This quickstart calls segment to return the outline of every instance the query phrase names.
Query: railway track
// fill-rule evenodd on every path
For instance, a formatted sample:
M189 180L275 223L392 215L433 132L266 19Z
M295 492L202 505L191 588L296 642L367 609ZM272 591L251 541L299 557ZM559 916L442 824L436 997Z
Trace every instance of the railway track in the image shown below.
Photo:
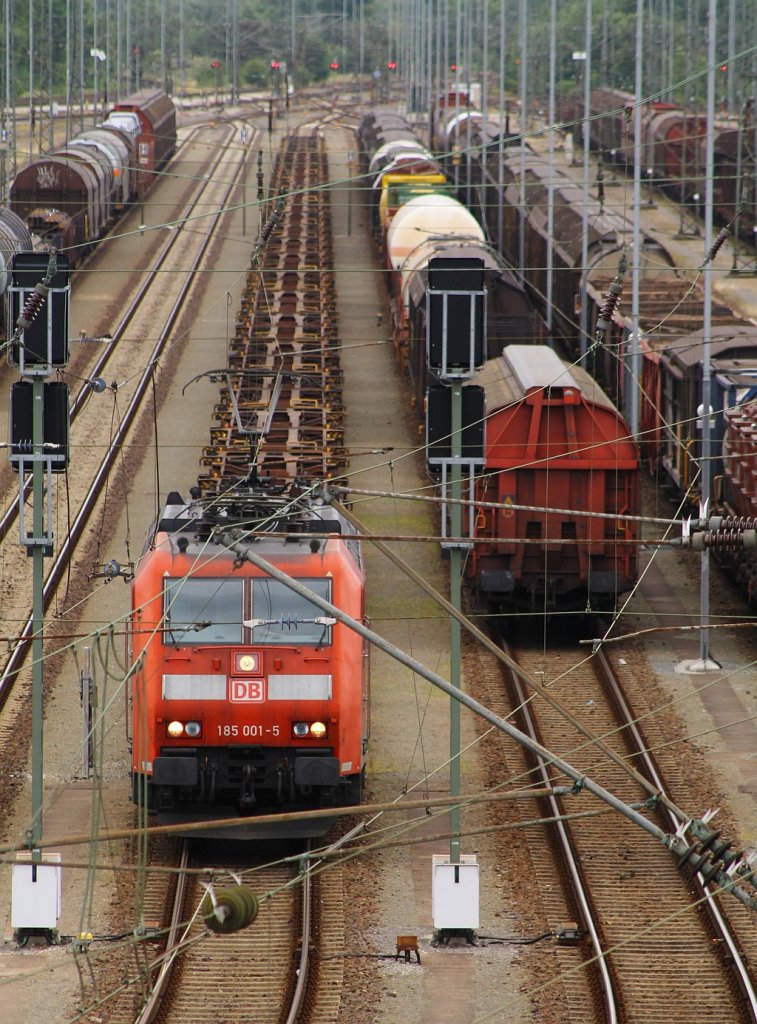
M265 851L236 848L238 856L221 847L185 840L180 842L160 837L151 841L143 873L143 884L135 885L134 897L138 908L136 941L95 963L97 978L94 990L110 1024L181 1024L230 1020L236 1023L293 1020L292 1006L299 1014L305 1002L313 928L312 904L317 883L307 869L307 855L270 847ZM216 896L241 884L258 899L257 916L249 926L224 935L207 928L204 919L206 898L210 887Z
M528 845L546 927L557 935L566 922L577 922L583 939L579 943L557 942L549 964L553 984L558 984L572 1022L683 1022L712 1013L733 1021L757 1021L757 999L744 952L745 933L738 935L715 900L694 880L685 879L668 853L624 819L583 796L579 806L573 799L554 798L537 813L560 820L528 835ZM682 789L686 765L665 764L665 776L646 751L649 744L632 723L642 708L631 710L608 661L601 656L576 665L576 649L551 649L548 653L519 649L514 656L523 670L546 683L558 701L616 753L649 779L650 785L673 796ZM538 697L529 700L518 678L508 672L508 699L492 685L489 706L500 714L511 714L515 706L522 728L628 803L644 804L650 793L580 734L564 716ZM553 785L565 782L547 765L522 762L523 772L537 771L541 783ZM658 809L660 827L673 832L678 823ZM511 774L519 772L508 754ZM553 885L556 870L563 885Z
M206 374L224 384L201 462L199 490L221 502L227 485L252 472L281 482L338 474L344 468L342 381L338 358L328 193L320 187L328 180L324 144L314 123L285 139L270 183L273 196L265 229L255 247L226 367ZM311 919L311 876L301 861L225 864L226 875L213 868L216 889L237 877L261 899L258 917L248 929L229 935L211 934L197 915L209 874L165 871L177 862L158 850L156 871L146 870L144 887L134 886L136 932L144 939L104 966L97 991L123 990L107 1011L112 1024L161 1021L335 1021L340 1002L342 959L321 960L311 969L307 959L313 945L341 952L344 946L341 869L330 869L318 875L317 917ZM168 938L157 946L149 941L149 933ZM306 981L311 975L317 984L308 988Z
M257 917L251 926L224 936L209 932L197 912L205 897L207 880L198 875L182 876L177 891L163 969L143 1010L136 1019L137 1024L216 1022L221 1019L258 1022L293 1019L286 1014L297 993L296 1005L299 1009L304 987L296 984L299 973L306 977L310 944L311 876L305 871L300 879L298 862L292 860L270 864L261 858L260 863L230 865L226 871L213 867L215 889L245 878L252 885L260 903Z
M220 1020L254 1024L334 1023L338 1015L343 977L344 920L342 867L322 869L306 848L293 852L291 846L269 845L253 850L236 846L234 855L226 848L188 841L180 843L157 839L145 873L146 883L139 893L143 919L148 928L143 940L100 967L99 992L118 991L103 1003L110 1024L215 1024ZM240 884L253 893L258 901L257 917L247 928L220 935L206 928L200 912L210 885L216 894Z
M223 154L215 174L199 181L184 209L182 222L173 224L170 234L113 332L111 343L87 371L87 375L71 405L71 448L77 461L68 471L65 498L69 520L62 530L63 540L53 558L45 580L44 603L48 609L76 556L81 557L79 547L99 501L147 398L152 398L152 386L159 363L172 343L172 330L195 285L215 229L235 190L243 165L230 145L234 127L210 128ZM0 708L6 703L30 649L32 626L30 584L26 553L13 530L18 518L18 498L9 503L0 519L0 557L5 568L2 599L4 620L17 624L16 635L9 638L10 653L0 671ZM113 382L109 388L114 400L108 416L104 416L90 382L107 374ZM216 211L201 220L202 232L193 231L194 217L204 214L206 207ZM58 489L57 502L63 501L63 489Z

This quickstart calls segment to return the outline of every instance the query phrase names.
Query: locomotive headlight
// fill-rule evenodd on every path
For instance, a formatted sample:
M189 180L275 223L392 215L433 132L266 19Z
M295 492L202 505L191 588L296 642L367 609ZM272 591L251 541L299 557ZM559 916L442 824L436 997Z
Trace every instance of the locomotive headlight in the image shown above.
M198 737L201 732L201 726L199 722L194 721L190 721L185 724L185 731L187 736L193 738Z
M316 739L321 739L326 735L327 729L326 725L322 722L317 721L312 723L306 722L297 722L292 724L292 732L295 737L302 738L309 736Z
M167 726L167 732L170 737L177 738L184 734L184 724L179 721L172 721Z
M258 653L236 653L234 658L236 671L241 672L258 674L260 671L260 657Z

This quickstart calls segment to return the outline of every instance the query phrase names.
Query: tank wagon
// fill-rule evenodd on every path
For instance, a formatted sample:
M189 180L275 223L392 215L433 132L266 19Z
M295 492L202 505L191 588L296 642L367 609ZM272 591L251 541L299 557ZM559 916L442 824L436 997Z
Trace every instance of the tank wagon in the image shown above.
M448 195L431 194L412 197L398 209L386 232L385 245L390 278L394 338L397 349L408 368L415 397L420 409L429 381L426 374L426 298L429 260L436 258L453 257L478 258L483 262L487 315L487 355L492 356L510 342L538 340L541 336L541 324L515 274L504 266L487 242L481 225L460 202Z
M389 223L399 207L413 195L448 191L447 179L438 162L417 138L410 124L398 114L380 109L364 117L357 133L360 152L360 165L370 191L371 219L375 236L381 246Z

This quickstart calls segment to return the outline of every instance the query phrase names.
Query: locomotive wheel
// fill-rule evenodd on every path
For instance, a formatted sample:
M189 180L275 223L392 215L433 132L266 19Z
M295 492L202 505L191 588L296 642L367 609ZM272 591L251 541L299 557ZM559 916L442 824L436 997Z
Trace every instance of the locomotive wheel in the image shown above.
M227 934L241 929L250 925L257 915L258 901L252 892L241 886L235 886L220 891L216 896L215 908L209 894L204 898L200 912L209 930L223 934ZM219 917L219 908L221 912Z

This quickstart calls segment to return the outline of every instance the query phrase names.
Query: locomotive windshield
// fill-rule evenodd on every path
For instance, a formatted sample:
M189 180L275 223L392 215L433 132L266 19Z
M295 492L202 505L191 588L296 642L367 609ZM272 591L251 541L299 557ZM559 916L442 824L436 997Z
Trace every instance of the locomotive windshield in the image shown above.
M243 580L192 578L166 580L164 596L165 634L166 643L173 645L186 644L237 644L243 641Z
M257 623L253 628L251 643L256 644L311 644L319 646L330 643L330 620L323 622L327 615L324 611L279 581L267 579L253 579L252 608L253 621ZM326 600L330 600L330 580L309 578L298 581Z
M189 645L224 645L246 643L274 645L300 644L317 646L330 645L332 619L321 609L280 582L269 579L253 579L246 582L240 579L194 578L166 579L164 589L165 643L170 646ZM307 578L300 581L320 597L331 601L330 579ZM252 618L247 620L245 607L251 608ZM253 593L245 595L245 587L250 585Z

